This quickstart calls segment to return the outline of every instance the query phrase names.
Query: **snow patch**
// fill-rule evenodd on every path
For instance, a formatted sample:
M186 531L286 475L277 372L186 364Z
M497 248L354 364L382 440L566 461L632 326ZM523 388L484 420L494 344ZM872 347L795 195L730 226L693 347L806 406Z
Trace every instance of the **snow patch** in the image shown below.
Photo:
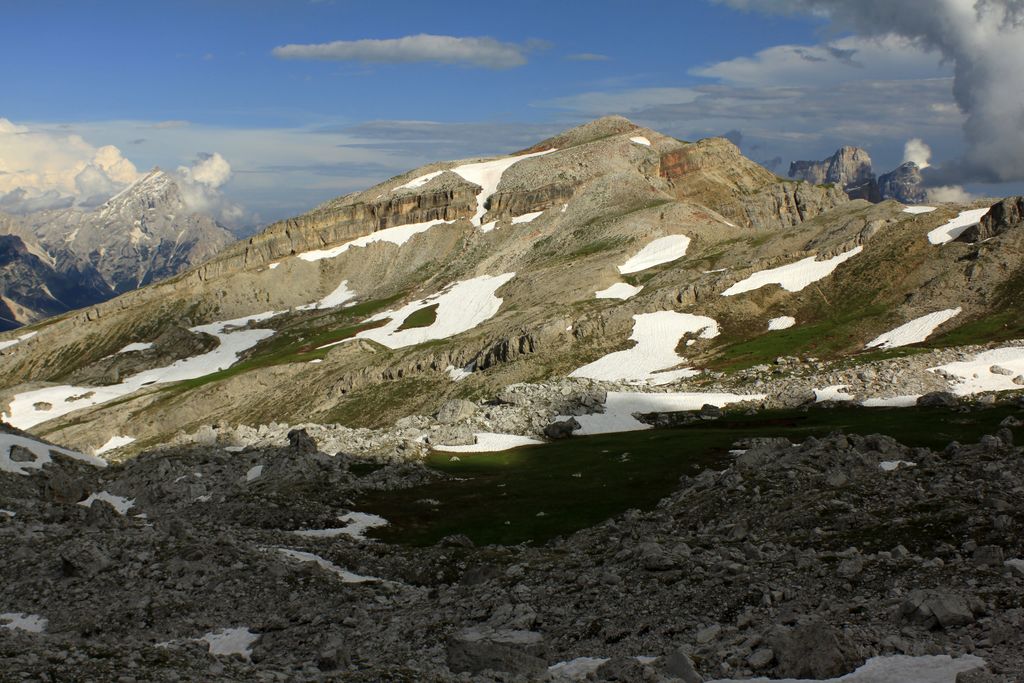
M97 467L106 467L107 463L99 458L43 443L30 438L12 434L0 433L0 472L4 472L22 475L29 475L28 470L41 470L45 464L52 462L51 451L78 460L91 464ZM30 452L35 459L30 461L12 460L11 451L16 445Z
M788 265L756 272L725 290L722 296L731 296L758 289L769 284L777 284L791 292L799 291L811 284L827 277L841 264L863 251L863 246L858 246L853 249L823 261L818 261L813 256Z
M784 330L793 327L796 323L795 318L790 316L782 316L769 320L768 329L770 331Z
M415 189L421 187L437 177L443 174L446 170L439 170L418 177L402 185L397 186L394 190L411 189Z
M903 209L904 214L905 213L917 215L918 214L923 214L933 212L936 210L936 207L919 205L921 206L908 206Z
M510 220L512 224L520 224L527 223L531 222L543 214L544 210L541 211L533 212L514 217Z
M651 147L651 143L647 137L641 136L637 136L632 138L631 136L630 141L636 144L648 147Z
M368 339L393 349L415 345L432 340L448 338L474 328L497 314L503 300L495 295L495 291L514 277L516 273L507 273L495 276L487 275L451 284L441 292L419 301L412 302L399 309L380 313L368 319L367 322L389 320L385 325L359 333L356 338ZM399 330L406 318L418 310L436 304L436 320L429 326Z
M608 392L604 412L574 417L583 427L575 433L582 435L587 435L652 429L651 426L636 419L633 415L639 413L686 411L698 410L706 404L722 407L729 404L747 401L762 401L766 394L739 395L728 393L654 393L632 392ZM559 420L569 419L569 416L558 416Z
M556 663L548 668L549 674L564 679L575 681L585 681L589 675L595 672L604 664L610 660L607 658L585 657L579 657L572 660Z
M903 460L896 460L892 461L883 461L879 463L880 469L887 472L893 471L902 467L916 467L917 463Z
M957 238L969 228L979 223L981 218L990 210L987 208L961 211L956 218L952 219L945 224L929 232L927 236L930 243L935 245L939 245L951 242Z
M457 382L461 381L471 376L475 367L475 362L473 362L462 368L456 368L450 365L446 367L446 372L451 380Z
M250 482L255 480L261 477L263 472L264 466L261 464L251 467L246 473L245 478L246 482Z
M359 540L368 540L365 533L371 529L388 525L388 521L382 517L373 514L361 512L350 512L338 517L339 521L346 522L346 526L326 529L300 530L292 532L297 535L309 538L331 538L343 535Z
M268 265L268 269L274 270L278 268L281 264L281 262L275 262Z
M962 396L989 391L1000 391L1021 390L1022 386L1014 383L1013 379L1019 376L1024 376L1024 347L1004 347L980 353L969 360L956 362L928 369L953 379L951 389L953 393Z
M5 628L11 630L17 629L33 633L43 633L47 626L48 620L42 616L23 613L17 613L10 612L6 613L0 613L0 623L0 628Z
M296 310L311 310L333 308L341 305L353 299L357 296L356 292L348 289L348 280L343 280L336 289L318 301L310 304L298 306Z
M445 445L432 446L433 450L445 452L473 453L478 452L498 452L529 445L536 445L544 442L531 438L512 434L494 433L475 433L476 443L468 445L459 445L455 446Z
M434 220L420 223L409 224L383 229L328 249L313 250L297 254L300 259L311 262L334 258L346 252L352 248L364 248L373 243L386 242L400 246L405 244L415 235L426 231L440 224L449 224L455 221Z
M0 350L9 348L35 336L38 333L34 331L23 334L12 340L0 341Z
M78 505L86 507L91 507L94 501L99 501L103 502L114 508L120 515L124 516L134 505L134 499L130 499L112 494L106 491L101 491L92 494L84 500L79 502Z
M920 395L899 395L901 396L869 398L861 402L861 405L865 407L914 407Z
M238 628L227 628L214 632L207 633L199 639L208 643L210 654L216 656L240 655L244 660L249 661L252 654L252 645L259 639L260 635L250 632L248 628L240 627Z
M3 418L10 424L23 430L80 409L105 403L130 394L148 385L161 384L197 378L228 368L236 362L240 354L276 332L270 329L235 329L251 323L262 321L278 315L278 312L266 312L241 318L192 327L192 331L210 334L217 337L220 343L218 347L207 353L179 360L168 366L147 370L128 377L119 384L103 386L84 386L60 385L19 393L10 401L10 413L3 413ZM89 397L76 400L69 399L91 392ZM50 404L49 408L36 408L36 404Z
M115 435L102 445L94 450L94 455L101 455L105 453L130 444L136 441L135 437L124 435Z
M6 517L8 518L12 518L16 516L16 513L13 511L4 509L0 509L0 516Z
M813 389L817 403L829 401L837 402L842 401L851 401L855 400L855 396L844 391L848 387L845 385L834 385L819 389Z
M155 345L151 342L135 342L127 345L120 349L117 353L124 353L136 351L148 350Z
M658 238L649 243L634 256L618 267L620 274L629 274L639 272L666 263L674 261L685 256L691 239L684 235L669 235L664 237Z
M838 678L817 681L816 683L909 683L955 683L958 673L972 670L984 666L984 660L974 655L964 655L954 659L947 655L912 656L902 655L892 655L871 658L853 672ZM810 683L809 679L772 679L761 677L745 679L717 679L707 683Z
M596 292L595 297L601 299L614 299L627 300L640 292L645 287L641 286L635 286L625 283L616 283L607 288Z
M353 573L338 566L326 559L312 553L282 548L278 548L279 552L290 558L304 562L313 562L322 568L340 577L344 583L357 583L378 582L383 580L375 577L364 576Z
M687 334L699 334L700 338L711 339L719 334L718 324L712 318L670 311L634 315L634 329L629 339L637 343L632 348L611 353L572 372L569 376L611 381L628 381L664 384L680 378L694 376L700 372L689 368L663 372L686 360L674 351L681 338Z
M487 210L485 205L487 200L495 193L503 175L506 170L520 161L529 158L548 154L557 150L546 150L539 152L511 157L505 157L489 161L467 164L453 168L451 171L457 174L467 181L481 187L481 191L476 195L477 209L471 221L474 226L480 227L482 219Z
M962 309L958 307L954 309L947 309L919 317L881 335L866 344L865 348L871 348L890 349L924 341L927 337L931 335L937 327L961 313Z

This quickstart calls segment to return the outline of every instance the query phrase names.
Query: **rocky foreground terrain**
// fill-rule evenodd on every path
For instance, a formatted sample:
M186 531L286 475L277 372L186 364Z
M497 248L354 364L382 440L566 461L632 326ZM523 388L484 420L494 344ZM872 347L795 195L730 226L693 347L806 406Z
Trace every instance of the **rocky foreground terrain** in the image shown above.
M674 492L649 511L630 510L591 528L538 545L476 547L466 536L451 536L430 547L395 546L365 536L381 520L353 508L353 500L368 492L402 490L444 477L414 458L384 458L378 467L294 429L282 446L177 445L104 467L92 456L69 457L5 426L9 457L0 461L0 578L0 680L9 681L700 681L771 677L828 680L861 669L853 681L1011 682L1024 671L1024 451L1014 443L1024 437L1024 401L1004 403L1002 426L976 443L952 443L940 450L907 447L888 437L835 434L794 444L778 437L741 441L719 467L681 478ZM959 408L969 414L993 409L980 401Z

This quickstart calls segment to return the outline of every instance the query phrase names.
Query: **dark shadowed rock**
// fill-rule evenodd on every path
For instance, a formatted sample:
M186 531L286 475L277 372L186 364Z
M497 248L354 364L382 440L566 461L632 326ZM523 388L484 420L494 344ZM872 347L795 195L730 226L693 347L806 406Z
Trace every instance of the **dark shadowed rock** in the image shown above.
M574 431L582 427L578 421L571 417L569 420L557 421L550 424L544 428L544 435L550 439L555 440L567 439L572 436Z
M287 436L290 446L294 450L298 453L315 453L319 450L316 441L309 435L305 429L296 429L289 432Z
M959 403L957 397L950 392L941 391L937 392L930 392L919 397L915 404L920 407L956 407Z
M900 616L902 620L927 629L947 629L967 625L974 622L974 616L967 600L958 594L946 591L918 589L911 592L900 606Z
M1004 199L991 207L988 213L983 216L978 224L968 228L957 237L956 241L970 243L974 243L1000 235L1024 224L1024 196L1015 196Z
M813 622L777 632L771 639L770 644L778 663L777 672L781 677L822 679L841 676L851 672L863 663L864 659L857 651L855 647L843 633L832 627L820 622Z

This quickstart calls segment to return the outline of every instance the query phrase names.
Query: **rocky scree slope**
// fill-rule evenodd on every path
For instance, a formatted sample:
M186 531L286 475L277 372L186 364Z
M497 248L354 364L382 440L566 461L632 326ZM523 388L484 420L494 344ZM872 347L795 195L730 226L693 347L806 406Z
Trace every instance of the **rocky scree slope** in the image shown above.
M1023 231L1016 223L985 242L932 244L926 236L958 216L962 207L942 206L926 213L907 213L901 204L850 201L841 189L779 179L720 138L684 143L613 116L587 124L509 157L431 164L270 227L188 272L41 326L36 336L2 351L3 401L18 423L82 448L94 448L121 433L158 444L180 429L191 430L212 422L256 424L281 421L383 426L409 414L430 414L449 398L488 398L507 385L564 376L609 353L631 348L636 316L669 313L672 320L711 319L700 332L669 339L658 331L659 358L680 356L677 365L733 371L792 353L836 360L858 353L873 338L925 313L960 307L961 312L938 333L967 328L959 343L1011 337L1020 329L998 317L1018 313ZM148 344L166 334L217 334L221 350L182 383L155 379L131 390L97 384L112 356L132 344ZM132 371L161 373L168 355L132 359ZM769 321L791 317L796 325L786 331L769 331ZM44 393L57 383L60 407ZM104 392L117 394L117 401L97 401Z

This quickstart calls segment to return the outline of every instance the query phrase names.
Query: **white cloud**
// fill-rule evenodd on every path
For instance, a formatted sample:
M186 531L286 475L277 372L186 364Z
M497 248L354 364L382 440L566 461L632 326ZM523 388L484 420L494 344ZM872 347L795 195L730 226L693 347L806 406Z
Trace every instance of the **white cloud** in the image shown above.
M948 202L964 204L968 203L976 199L971 193L966 191L962 186L955 185L930 188L927 191L927 201L937 203Z
M904 162L913 162L921 169L928 168L932 152L931 148L920 138L914 138L907 141L904 147Z
M42 130L29 126L17 125L6 119L0 117L0 201L6 211L22 211L67 206L74 203L91 204L127 186L138 178L139 174L133 163L124 157L117 147L110 145L94 147L78 135L59 130Z
M271 54L282 59L353 61L380 63L401 63L432 62L467 65L490 68L510 68L525 64L528 46L501 42L489 37L460 37L424 34L419 34L392 39L369 39L312 44L289 44L274 48Z
M213 153L202 153L188 166L178 166L176 176L185 202L192 211L210 215L229 226L237 226L246 215L242 207L226 198L220 188L229 181L232 175L231 165L219 152Z

